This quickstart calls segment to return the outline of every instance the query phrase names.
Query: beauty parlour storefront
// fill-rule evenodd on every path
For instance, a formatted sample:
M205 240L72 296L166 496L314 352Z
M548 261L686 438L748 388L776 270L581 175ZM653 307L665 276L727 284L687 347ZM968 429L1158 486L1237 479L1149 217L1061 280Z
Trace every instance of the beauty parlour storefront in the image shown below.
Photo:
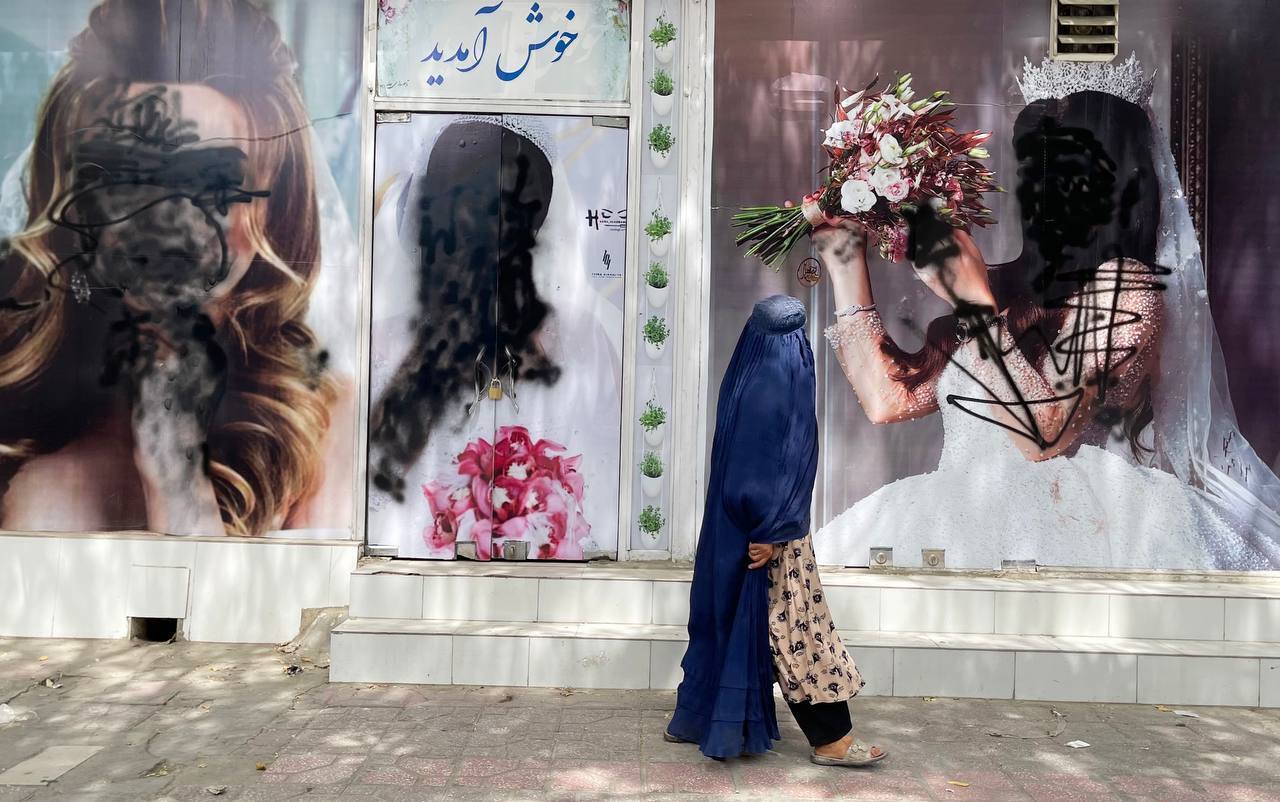
M1275 25L1259 0L1212 2L956 3L903 15L893 4L685 0L471 3L434 0L217 0L85 0L3 14L4 129L0 142L0 489L0 636L121 637L169 624L193 641L287 641L316 608L346 608L332 638L332 680L672 689L680 679L689 588L720 379L754 302L784 292L807 306L822 447L811 527L831 610L872 694L1252 705L1280 704L1280 430L1268 406L1280 393L1280 282L1270 272L1270 179L1280 166L1257 146L1275 121L1266 81L1280 66L1266 45ZM861 221L806 236L816 210ZM803 211L759 209L816 193ZM947 219L972 233L956 256Z
M463 581L449 596L464 605L520 602L543 561L569 576L596 562L671 561L676 481L695 491L697 465L678 469L677 426L692 444L699 418L673 413L677 382L700 382L694 363L675 375L682 314L697 314L672 292L691 257L680 250L685 194L701 205L702 179L682 180L684 125L702 126L701 90L687 91L684 73L702 54L683 55L683 8L607 1L470 3L442 0L77 0L48 7L0 2L4 86L0 221L0 586L8 590L0 635L74 637L180 636L198 641L288 641L316 609L356 607L354 642L369 598L418 596L401 618L423 618L423 577ZM518 573L510 583L471 587L470 576L500 562ZM447 620L468 618L431 602L425 615Z

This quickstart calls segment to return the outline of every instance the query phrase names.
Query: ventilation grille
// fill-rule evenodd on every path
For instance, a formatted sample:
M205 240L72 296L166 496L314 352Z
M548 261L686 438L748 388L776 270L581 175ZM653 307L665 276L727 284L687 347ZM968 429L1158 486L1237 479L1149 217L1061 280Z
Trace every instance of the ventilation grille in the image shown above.
M1111 61L1118 53L1118 22L1119 0L1053 0L1051 14L1050 56L1055 59L1081 61Z

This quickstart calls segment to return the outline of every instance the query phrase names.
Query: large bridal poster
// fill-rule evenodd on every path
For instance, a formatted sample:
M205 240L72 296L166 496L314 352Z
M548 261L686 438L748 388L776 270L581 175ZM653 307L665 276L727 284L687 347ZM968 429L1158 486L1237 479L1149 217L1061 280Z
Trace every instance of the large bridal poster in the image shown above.
M173 534L352 538L358 255L353 223L358 182L361 4L358 0L67 0L55 3L0 1L0 433L0 529L69 532L139 530Z
M423 114L383 115L377 127L369 453L369 543L407 557L577 560L616 553L618 533L622 310L626 231L626 131L586 117Z
M1280 331L1259 301L1280 294L1276 272L1231 257L1251 252L1241 242L1272 239L1265 208L1243 209L1227 190L1209 193L1209 220L1253 219L1252 238L1209 238L1208 272L1168 139L1175 26L1182 24L1161 2L1127 2L1118 60L1075 68L1040 64L1048 49L1043 14L1012 6L966 4L966 25L958 29L953 5L922 12L906 25L896 4L874 1L850 10L744 0L731 19L717 17L715 158L712 207L713 387L722 375L737 331L756 299L783 290L807 300L818 370L822 453L813 521L815 555L824 564L866 566L875 550L891 549L893 566L925 566L927 551L947 568L998 570L1008 561L1065 567L1218 570L1280 569L1280 481L1275 476L1280 430L1262 399L1280 365ZM731 219L740 208L800 199L818 187L831 158L824 141L864 147L868 172L844 199L846 212L892 202L914 189L879 180L876 169L912 180L914 159L855 124L833 131L835 87L883 86L910 72L921 103L935 90L951 91L958 131L992 131L981 158L1008 192L985 196L996 223L930 258L865 245L855 232L829 229L796 247L777 273L742 255ZM1231 103L1217 108L1219 130L1264 130L1254 110ZM1237 156L1198 136L1212 172L1215 158L1236 167L1227 182L1254 180ZM799 267L810 256L820 262L821 280ZM1253 168L1275 176L1280 165L1265 159ZM877 124L900 110L881 106ZM1254 301L1236 287L1254 287Z

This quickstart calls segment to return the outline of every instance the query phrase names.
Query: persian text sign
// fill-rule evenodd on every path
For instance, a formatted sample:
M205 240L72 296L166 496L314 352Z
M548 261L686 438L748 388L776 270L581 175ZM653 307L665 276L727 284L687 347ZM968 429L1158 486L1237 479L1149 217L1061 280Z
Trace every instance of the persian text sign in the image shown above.
M508 98L613 101L625 100L627 92L630 0L543 0L519 2L504 0L379 0L378 61L378 91L382 96L440 98Z

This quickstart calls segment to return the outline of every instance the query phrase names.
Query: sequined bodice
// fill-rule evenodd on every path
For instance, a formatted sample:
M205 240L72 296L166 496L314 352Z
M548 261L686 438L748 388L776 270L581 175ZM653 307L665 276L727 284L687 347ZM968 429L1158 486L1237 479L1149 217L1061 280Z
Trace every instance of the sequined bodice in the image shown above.
M994 365L978 356L976 346L958 348L937 380L936 393L944 431L940 467L955 467L974 464L977 456L983 461L998 459L1015 459L1020 462L1026 459L1015 446L1008 431L989 419L995 415L996 407L988 402L996 398L1009 397L1007 386L993 369Z

